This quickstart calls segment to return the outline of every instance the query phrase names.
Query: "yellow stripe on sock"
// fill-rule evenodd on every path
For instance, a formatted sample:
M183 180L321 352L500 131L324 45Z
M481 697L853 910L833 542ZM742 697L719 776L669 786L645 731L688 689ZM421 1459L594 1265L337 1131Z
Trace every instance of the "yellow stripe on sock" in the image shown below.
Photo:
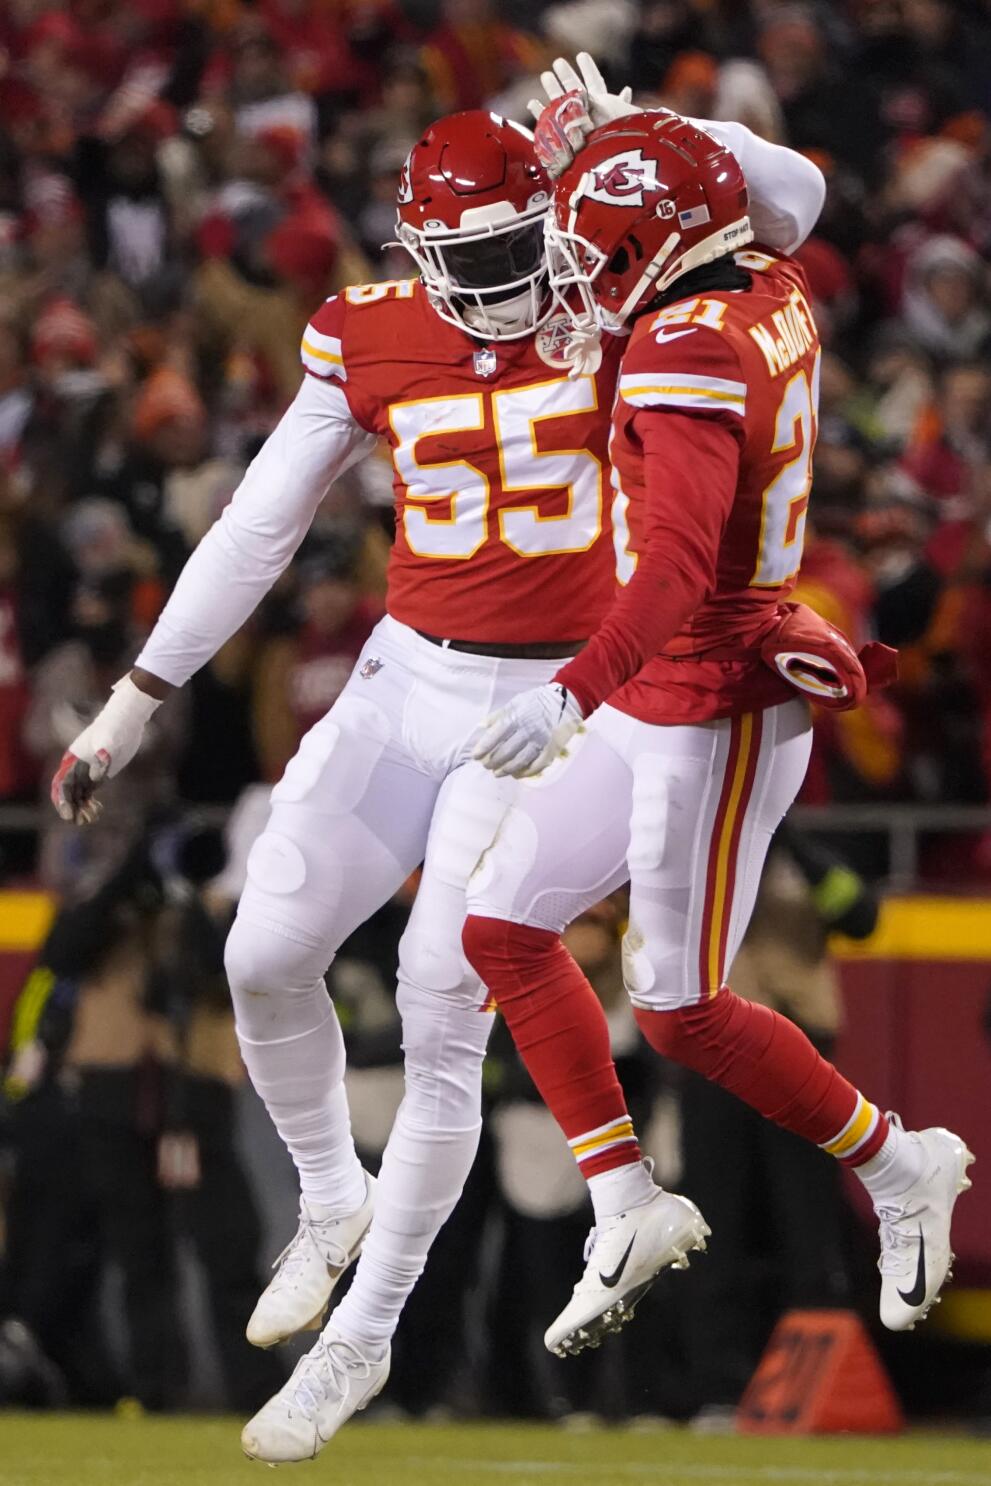
M841 1156L860 1143L869 1130L875 1114L874 1107L860 1095L860 1105L852 1122L843 1133L832 1141L825 1144L822 1149L834 1156Z
M626 1121L605 1132L590 1138L583 1138L571 1143L571 1148L575 1157L579 1158L605 1146L635 1137L631 1121Z

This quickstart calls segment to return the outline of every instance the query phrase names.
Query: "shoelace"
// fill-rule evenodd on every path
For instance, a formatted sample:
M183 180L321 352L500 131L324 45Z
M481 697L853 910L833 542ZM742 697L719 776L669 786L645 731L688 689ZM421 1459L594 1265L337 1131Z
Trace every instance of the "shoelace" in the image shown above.
M301 1213L299 1226L295 1235L277 1257L271 1266L273 1270L279 1270L282 1278L293 1279L305 1267L306 1255L304 1240L308 1238L315 1246L328 1263L341 1268L347 1263L347 1252L343 1246L320 1234L319 1230L323 1225L305 1217Z
M874 1208L878 1219L881 1253L878 1263L878 1270L883 1274L895 1275L907 1273L911 1266L911 1261L906 1252L918 1238L918 1222L922 1209L909 1210L900 1204L883 1203ZM902 1226L914 1222L913 1229Z
M322 1338L308 1355L301 1360L293 1381L292 1402L308 1421L312 1421L320 1406L332 1397L343 1398L350 1378L355 1377L360 1381L368 1380L371 1373L371 1363L352 1343L343 1338L336 1338L326 1341Z
M587 1266L600 1235L600 1230L597 1225L593 1225L588 1233L583 1250L583 1261ZM655 1164L653 1158L648 1157L643 1159L643 1163L648 1175L652 1178ZM584 1286L587 1280L590 1286L594 1283L592 1276L584 1274L574 1288L576 1292ZM607 1226L613 1226L618 1219L607 1219Z

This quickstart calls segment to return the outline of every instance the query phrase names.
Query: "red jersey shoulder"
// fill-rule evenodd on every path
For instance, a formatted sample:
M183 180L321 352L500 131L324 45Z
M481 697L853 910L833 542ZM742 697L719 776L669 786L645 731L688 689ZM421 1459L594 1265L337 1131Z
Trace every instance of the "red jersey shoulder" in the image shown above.
M747 387L734 340L724 333L723 318L727 303L722 299L704 298L681 301L652 316L645 316L637 326L622 362L618 391L622 401L632 407L685 410L716 416L744 417Z
M387 358L400 345L407 344L411 333L411 320L422 316L425 299L419 280L407 279L351 286L325 301L311 318L304 332L300 349L301 360L306 371L322 379L335 378L345 383L348 379L349 367L368 357Z
M776 281L785 284L787 293L797 288L806 299L812 296L805 271L801 263L795 258L765 250L754 249L737 254L737 260L743 266L752 266L755 271L768 276L770 282Z
M310 374L323 380L334 378L345 382L346 376L343 355L343 342L345 307L343 295L335 295L324 302L312 317L305 328L300 345L300 356L304 369Z

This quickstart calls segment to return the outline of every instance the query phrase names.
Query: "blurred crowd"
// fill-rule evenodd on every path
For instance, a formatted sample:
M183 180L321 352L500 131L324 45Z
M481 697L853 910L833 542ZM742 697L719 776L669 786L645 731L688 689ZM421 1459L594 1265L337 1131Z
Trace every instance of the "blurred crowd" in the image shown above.
M986 0L577 0L524 6L516 0L10 0L0 17L0 802L36 800L63 748L133 656L189 552L216 516L298 385L297 334L316 303L345 283L408 274L411 265L391 238L396 172L425 123L445 110L486 105L522 119L540 67L561 50L591 49L615 84L631 81L637 98L701 117L732 118L814 155L830 181L825 215L800 254L812 284L824 345L820 433L801 595L860 640L870 632L902 649L900 686L862 711L822 722L806 801L986 802L991 774L991 665L981 638L991 617L991 301L991 7ZM248 782L276 779L304 729L332 703L379 608L390 527L388 461L373 456L334 488L299 561L255 619L161 718L154 745L142 758L144 799L232 802ZM42 880L60 890L78 873L77 847L52 823L39 855ZM974 839L966 872L991 872L991 844ZM8 870L25 867L23 844L0 838ZM128 808L110 800L118 826Z

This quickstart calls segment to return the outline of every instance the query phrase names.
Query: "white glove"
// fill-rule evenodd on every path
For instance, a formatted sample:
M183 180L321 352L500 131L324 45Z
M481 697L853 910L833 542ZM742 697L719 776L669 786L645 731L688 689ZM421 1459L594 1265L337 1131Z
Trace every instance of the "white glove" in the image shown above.
M564 686L557 683L548 683L520 693L489 720L474 750L474 757L498 776L530 777L538 774L565 751L566 744L582 725L583 716L577 703Z
M140 747L145 726L161 703L137 687L128 675L113 686L111 696L96 718L75 738L64 755L51 784L51 799L61 819L78 824L91 824L101 812L100 803L93 798L94 789L107 777L113 777L129 763Z
M547 96L547 103L531 99L528 106L537 122L535 142L539 159L552 178L557 178L574 159L592 130L606 123L643 110L632 104L632 88L626 87L617 95L609 93L596 63L587 52L577 54L578 73L566 59L560 58L553 63L553 69L541 74L541 83Z

